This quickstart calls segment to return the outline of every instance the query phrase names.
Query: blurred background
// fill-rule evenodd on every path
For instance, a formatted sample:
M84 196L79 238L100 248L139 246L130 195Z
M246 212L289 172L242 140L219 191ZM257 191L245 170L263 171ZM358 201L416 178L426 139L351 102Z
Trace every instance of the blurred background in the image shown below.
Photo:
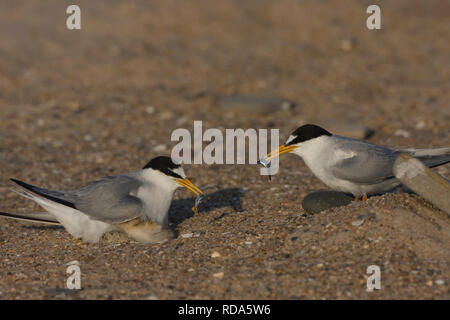
M66 11L69 1L52 1L38 2L2 0L0 4L0 132L3 164L1 184L5 180L4 171L17 173L18 164L24 165L39 152L49 163L65 157L71 166L86 161L103 161L111 166L120 158L121 167L139 166L156 153L171 150L170 134L177 127L193 127L193 120L204 120L204 127L233 128L279 128L283 138L304 122L323 123L327 128L361 126L392 134L399 129L400 140L385 142L408 145L415 142L416 128L421 130L419 144L428 145L435 139L448 143L447 125L449 120L450 48L449 38L450 2L445 0L425 1L375 1L381 8L382 30L366 29L366 7L374 1L255 1L76 1L81 9L82 30L66 29ZM219 108L220 98L232 94L281 97L296 103L295 109L275 114L271 112L263 116Z
M305 0L151 1L75 1L81 8L81 30L68 30L66 9L73 1L50 0L40 1L0 0L0 192L4 211L37 208L10 192L8 178L15 177L41 186L65 189L74 188L101 176L139 169L150 159L159 154L168 154L175 143L170 141L172 131L180 127L192 129L194 120L203 120L203 128L280 128L281 142L296 128L305 123L321 124L331 131L350 135L389 146L416 147L449 146L450 46L450 0L358 1ZM244 187L250 195L244 208L256 213L269 203L270 195L263 202L259 193L251 195L252 184L264 187L266 183L255 168L227 166L206 170L204 166L191 166L189 174L199 186L220 183L229 188ZM310 191L323 187L297 158L288 156L282 163L282 170L271 187L283 189L283 185L298 185L295 193L280 196L299 205L299 199ZM236 96L275 97L292 102L293 108L246 106L223 103L224 97ZM225 289L216 288L214 297L296 297L291 291L280 292L266 289L262 283L257 295L230 283ZM371 3L381 6L381 30L366 29L367 8ZM161 287L157 290L160 297L192 297L196 294ZM292 278L271 276L267 276L277 284L293 282ZM266 249L270 252L273 231L268 224ZM196 297L209 297L210 288L202 288ZM282 230L293 221L281 219L277 224ZM267 212L267 219L280 209L277 204ZM285 173L300 169L298 177L290 178ZM282 210L295 216L296 209L286 206ZM3 225L3 239L7 238L7 227ZM318 292L336 294L321 287ZM274 241L272 249L279 253L278 246ZM440 168L442 174L448 174L447 168ZM249 234L244 228L242 240ZM436 264L433 270L444 270Z

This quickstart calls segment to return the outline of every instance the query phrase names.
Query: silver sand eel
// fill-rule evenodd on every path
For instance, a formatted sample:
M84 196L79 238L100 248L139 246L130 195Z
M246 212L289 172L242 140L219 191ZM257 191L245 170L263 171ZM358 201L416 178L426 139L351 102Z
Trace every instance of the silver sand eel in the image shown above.
M87 242L98 242L104 233L117 230L125 232L132 238L140 242L151 243L160 242L172 237L173 233L167 228L168 220L168 212L175 190L180 186L187 188L198 196L203 195L202 191L187 178L182 167L176 164L168 157L160 156L151 160L142 170L103 178L77 190L64 192L46 189L30 185L15 179L10 179L24 189L16 192L25 197L34 201L49 213L10 214L0 212L0 216L16 219L51 224L62 224L70 234Z
M400 153L406 153L418 159L431 168L439 166L450 162L450 148L420 149L392 149L368 143L360 140L334 135L319 126L308 124L298 128L290 135L285 144L281 145L278 149L271 152L260 162L264 164L271 159L286 153L293 153L301 157L312 172L325 184L334 190L353 194L357 200L362 196L364 201L370 195L386 192L395 188L402 183L394 176L393 169L394 162Z

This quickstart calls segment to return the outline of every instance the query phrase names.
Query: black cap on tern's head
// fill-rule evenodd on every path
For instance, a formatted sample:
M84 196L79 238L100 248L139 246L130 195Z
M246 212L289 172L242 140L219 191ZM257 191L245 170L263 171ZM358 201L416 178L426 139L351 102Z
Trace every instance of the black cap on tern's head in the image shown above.
M172 177L174 181L179 185L186 188L191 191L198 196L202 195L203 191L193 184L189 179L185 177L184 171L181 165L174 163L170 157L164 156L158 156L148 162L146 166L142 170L151 169L159 171L167 176Z
M174 171L176 169L182 167L178 164L174 163L170 157L164 156L158 156L149 161L144 167L143 169L150 169L157 170L165 174L176 178L183 179L179 174Z
M298 128L291 134L290 138L286 144L286 146L293 145L322 136L331 136L332 134L326 130L316 125L311 124L307 124Z

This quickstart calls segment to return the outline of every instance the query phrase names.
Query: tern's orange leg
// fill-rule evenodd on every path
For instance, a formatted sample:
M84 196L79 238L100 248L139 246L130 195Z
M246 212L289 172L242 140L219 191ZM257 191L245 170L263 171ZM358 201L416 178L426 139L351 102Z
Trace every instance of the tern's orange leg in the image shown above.
M363 194L363 196L361 200L362 201L366 201L368 198L366 194ZM356 197L356 195L354 200L355 202L359 201L359 197Z

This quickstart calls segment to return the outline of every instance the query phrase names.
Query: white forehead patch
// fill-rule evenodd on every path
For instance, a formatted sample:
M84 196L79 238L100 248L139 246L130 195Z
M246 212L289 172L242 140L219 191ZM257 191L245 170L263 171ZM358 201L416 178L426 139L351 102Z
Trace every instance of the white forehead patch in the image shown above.
M285 144L288 144L298 136L292 135L290 135Z
M179 167L172 170L172 171L178 174L184 179L186 178L185 172L184 171L182 167Z

